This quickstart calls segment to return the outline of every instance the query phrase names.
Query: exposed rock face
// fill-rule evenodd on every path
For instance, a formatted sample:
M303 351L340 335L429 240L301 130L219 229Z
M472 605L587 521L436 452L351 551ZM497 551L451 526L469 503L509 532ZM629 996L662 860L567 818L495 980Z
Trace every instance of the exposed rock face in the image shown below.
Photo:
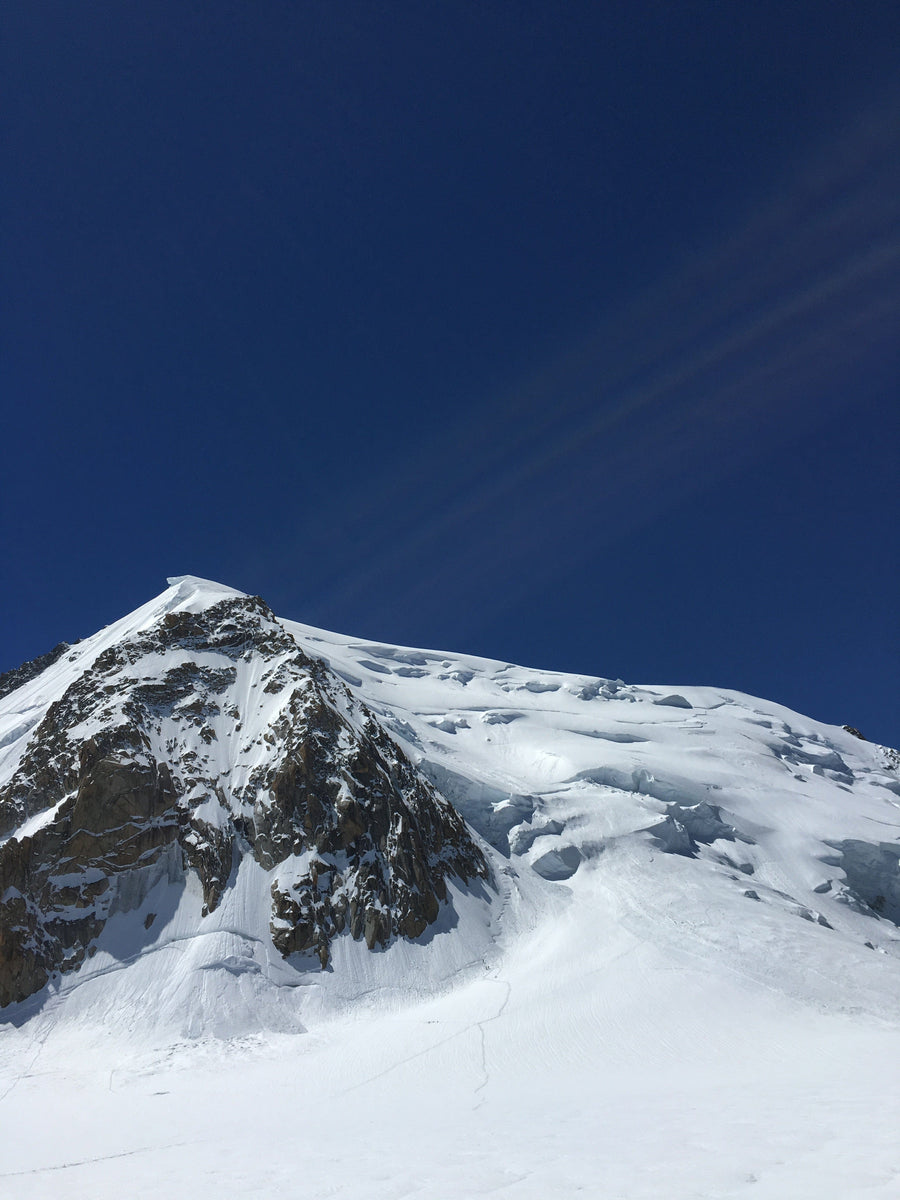
M177 838L180 818L169 768L140 753L127 757L122 750L108 753L92 738L81 747L75 794L65 801L55 819L30 837L9 840L0 850L0 1006L26 997L44 985L54 970L67 971L80 966L120 895L115 883L124 875L156 864Z
M151 887L167 874L174 887L193 871L201 881L205 914L215 911L241 859L249 854L267 874L273 943L282 954L310 953L327 966L333 939L345 933L375 949L396 937L418 938L448 901L447 880L487 879L487 862L457 812L414 767L373 716L322 663L305 655L260 599L234 596L197 612L176 610L99 654L48 709L0 795L0 836L13 834L0 848L0 1006L36 993L56 972L72 971L91 955L111 914L137 906Z

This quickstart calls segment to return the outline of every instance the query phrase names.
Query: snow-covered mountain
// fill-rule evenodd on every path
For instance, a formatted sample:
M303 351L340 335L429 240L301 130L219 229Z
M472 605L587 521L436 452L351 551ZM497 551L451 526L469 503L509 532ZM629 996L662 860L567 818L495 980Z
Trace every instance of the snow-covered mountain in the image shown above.
M183 1179L167 1118L160 1125L148 1081L180 1080L179 1121L191 1107L180 1067L193 1065L219 1122L190 1117L192 1145L210 1142L243 1178L221 1087L237 1084L235 1046L253 1097L283 1096L294 1067L318 1081L302 1146L337 1149L346 1120L375 1122L388 1173L382 1178L365 1153L337 1182L309 1166L295 1195L468 1195L503 1187L512 1195L743 1195L852 1195L864 1175L873 1196L896 1194L900 1163L886 1133L900 1116L892 1058L900 1049L900 757L846 728L829 727L762 700L713 687L643 686L536 670L468 656L365 642L277 619L262 601L195 577L180 577L159 597L94 636L0 678L0 1035L7 1111L25 1132L1 1176L21 1195L42 1195L51 1171L66 1169L85 1195L118 1194L115 1170L83 1165L151 1151ZM55 1047L54 1097L96 1087L101 1060L150 1122L148 1150L134 1149L115 1109L98 1100L112 1133L63 1147L29 1134L49 1095L29 1082L47 1046ZM825 1165L841 1186L822 1192L821 1163L796 1166L822 1132L800 1109L815 1095L833 1149L838 1125L861 1150ZM698 1186L690 1111L710 1130L726 1119L735 1152L706 1155L707 1182ZM447 1157L422 1101L436 1097L468 1137L466 1154ZM397 1181L423 1146L431 1146L428 1171L404 1190ZM215 1195L224 1177L208 1164L193 1178L192 1195ZM790 1148L766 1148L774 1115L794 1131ZM276 1132L281 1120L267 1099L259 1111ZM555 1137L546 1105L570 1125ZM402 1128L420 1140L404 1159ZM263 1118L243 1108L241 1132ZM276 1153L272 1187L289 1167ZM372 1116L393 1104L397 1121Z

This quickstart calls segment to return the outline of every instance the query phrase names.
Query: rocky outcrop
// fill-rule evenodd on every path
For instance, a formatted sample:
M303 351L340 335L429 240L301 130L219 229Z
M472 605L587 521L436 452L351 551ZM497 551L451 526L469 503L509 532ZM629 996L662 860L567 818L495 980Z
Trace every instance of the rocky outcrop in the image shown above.
M250 855L266 873L272 942L283 955L310 954L328 966L333 940L346 934L371 948L422 935L448 901L448 880L487 879L487 863L458 813L416 769L375 718L321 662L307 657L260 599L234 596L198 612L176 610L100 654L46 711L9 782L0 791L0 833L13 835L0 848L0 1006L39 991L54 974L73 970L94 953L110 915L138 905L151 887L166 874L174 887L193 872L201 884L205 914L215 912L243 857Z
M53 820L32 836L8 841L0 850L0 1005L23 999L44 985L54 971L68 971L80 966L103 927L119 894L118 881L124 876L155 866L177 838L180 818L169 768L140 754L125 756L120 749L108 750L92 738L81 747L75 794L65 802Z
M291 749L272 774L264 802L255 809L255 855L266 866L309 855L308 868L292 878L280 873L273 885L273 940L282 953L314 951L326 966L333 937L347 929L355 939L364 938L370 949L386 943L395 935L417 938L437 917L441 903L447 899L446 879L485 876L486 867L457 812L416 771L370 715L353 743L348 745L348 727L321 703L300 714L289 724ZM339 776L333 772L335 760L342 762Z

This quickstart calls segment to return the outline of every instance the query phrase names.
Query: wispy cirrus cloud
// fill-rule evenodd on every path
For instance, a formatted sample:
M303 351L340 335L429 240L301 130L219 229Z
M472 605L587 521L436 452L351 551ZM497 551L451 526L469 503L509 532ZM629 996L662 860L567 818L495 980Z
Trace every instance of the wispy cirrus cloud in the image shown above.
M466 410L414 454L380 466L299 524L297 555L319 554L329 580L318 577L308 596L311 620L364 606L376 628L392 603L427 603L434 594L501 608L552 572L564 571L665 508L675 495L709 486L769 444L832 414L853 401L852 377L862 363L890 355L900 323L900 103L893 97L861 116L805 162L734 229L687 253L649 289L620 303L608 296L596 328L537 374ZM376 595L398 598L373 605Z

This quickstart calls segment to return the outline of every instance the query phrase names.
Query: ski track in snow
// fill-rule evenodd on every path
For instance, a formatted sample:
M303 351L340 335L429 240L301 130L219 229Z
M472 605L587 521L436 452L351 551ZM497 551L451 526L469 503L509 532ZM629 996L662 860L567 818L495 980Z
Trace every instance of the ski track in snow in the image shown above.
M248 863L235 872L217 912L201 919L201 896L190 880L174 901L160 879L134 910L110 919L110 941L77 974L66 976L0 1028L0 1200L44 1200L65 1187L68 1200L187 1195L194 1200L257 1195L364 1200L490 1196L676 1200L895 1200L900 1193L900 929L856 892L889 879L877 848L898 844L900 781L885 751L772 703L718 688L625 685L436 651L387 646L283 622L295 640L347 683L487 841L496 884L491 900L454 890L453 918L416 944L398 942L375 954L346 937L335 942L332 969L319 974L283 962L266 935L268 874ZM0 704L0 772L11 773L51 702L107 648L180 607L194 611L235 592L182 576L160 597L79 645ZM137 954L122 950L151 911L160 917ZM875 848L854 866L840 848L846 840ZM237 682L241 712L255 680L246 673Z
M0 1180L24 1176L31 1176L72 1169L118 1159L128 1158L149 1153L158 1153L196 1143L182 1142L166 1146L152 1145L137 1149L52 1165L34 1168L28 1170L4 1173L0 1172Z

